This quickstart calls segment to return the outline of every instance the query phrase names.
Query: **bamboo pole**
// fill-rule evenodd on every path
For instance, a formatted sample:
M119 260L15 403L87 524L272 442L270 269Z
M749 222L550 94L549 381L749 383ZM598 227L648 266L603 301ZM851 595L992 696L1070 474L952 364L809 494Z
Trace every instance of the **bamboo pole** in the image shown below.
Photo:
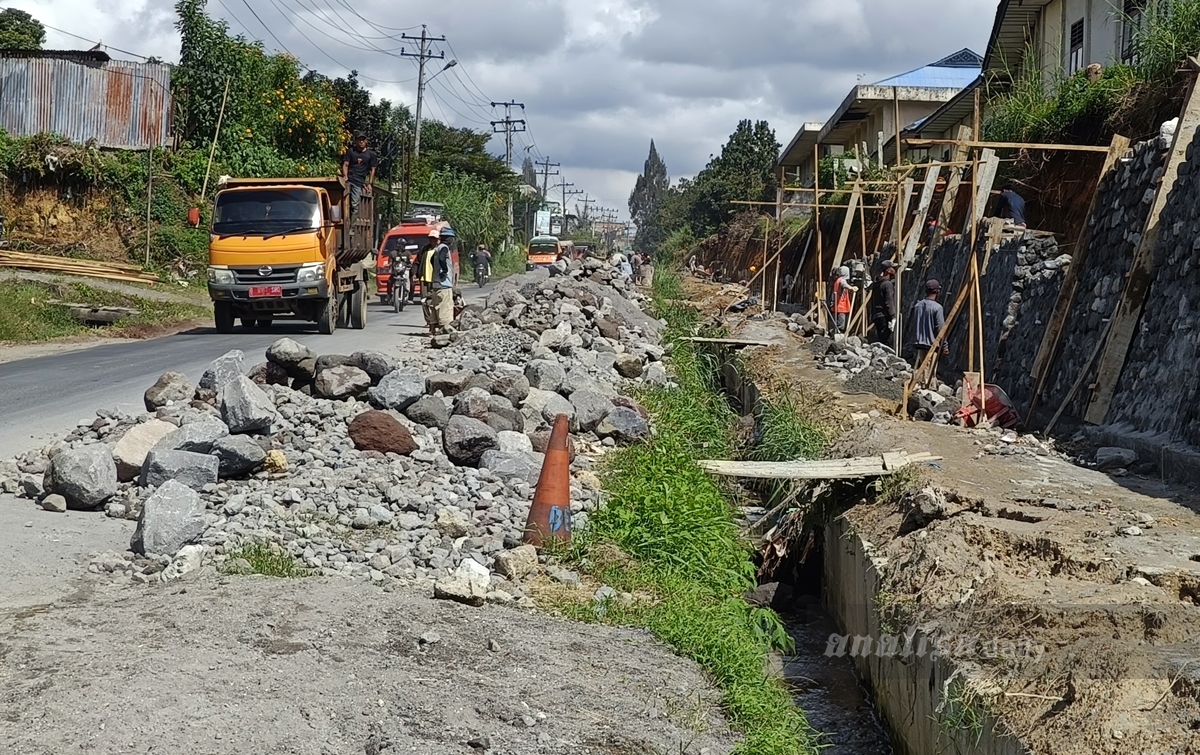
M925 147L942 145L953 146L964 146L977 149L985 148L996 149L1023 149L1040 151L1108 152L1108 147L1104 146L1061 144L981 141L974 140L964 141L953 139L925 139L911 138L904 140L908 146L919 147Z
M975 306L978 314L977 319L979 346L979 352L978 356L979 362L980 398L980 418L977 427L987 423L986 400L985 353L985 347L983 317L980 272L978 264L978 258L976 254L972 254L971 259L973 269Z
M816 239L818 284L816 294L818 306L818 324L827 330L828 326L825 308L819 305L826 299L825 287L823 247L820 220L820 187L819 144L815 144L814 149L814 199L813 208Z
M153 176L153 152L154 146L152 138L148 151L147 174L146 242L145 245L145 265L148 267L150 263L152 226L151 220L152 200Z
M231 80L232 76L227 76L224 92L215 131L210 148L210 152L200 197L202 203L205 198L212 165L215 155L216 148L223 122L224 115L228 98Z

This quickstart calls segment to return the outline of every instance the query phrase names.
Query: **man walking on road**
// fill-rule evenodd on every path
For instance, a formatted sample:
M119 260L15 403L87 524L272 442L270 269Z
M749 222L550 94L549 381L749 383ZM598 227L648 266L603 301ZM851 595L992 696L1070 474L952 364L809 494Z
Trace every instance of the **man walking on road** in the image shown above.
M429 233L430 244L421 255L422 273L422 287L425 294L425 315L431 336L455 331L452 325L454 317L452 264L450 249L447 240L451 238L449 229L444 229L440 232L435 230Z
M893 341L894 323L896 316L895 286L896 266L890 259L882 263L882 269L872 296L872 318L877 342L890 345Z
M349 187L351 203L351 216L357 215L361 197L364 193L370 197L378 163L377 155L369 148L366 135L360 132L355 135L354 143L343 156L342 165L342 177Z
M926 298L913 305L912 316L916 357L914 368L919 370L929 352L945 325L943 306L937 301L941 290L940 284L935 278L926 282ZM929 375L936 375L937 356L930 364ZM917 385L924 385L926 381L924 374L917 374ZM949 354L948 344L942 343L941 354Z

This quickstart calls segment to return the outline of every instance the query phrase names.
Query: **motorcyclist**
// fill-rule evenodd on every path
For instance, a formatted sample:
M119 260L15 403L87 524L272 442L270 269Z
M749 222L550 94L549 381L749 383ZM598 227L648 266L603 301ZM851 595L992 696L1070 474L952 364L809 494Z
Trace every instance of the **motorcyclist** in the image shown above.
M485 277L490 277L491 273L491 267L492 255L488 249L481 243L474 252L474 263L476 271L482 270Z

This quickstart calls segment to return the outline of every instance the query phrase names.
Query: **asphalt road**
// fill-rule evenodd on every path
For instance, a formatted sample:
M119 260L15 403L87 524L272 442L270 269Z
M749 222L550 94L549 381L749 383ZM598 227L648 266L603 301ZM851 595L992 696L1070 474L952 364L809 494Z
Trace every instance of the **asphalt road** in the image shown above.
M141 395L166 371L180 371L196 382L212 359L234 348L246 351L248 365L260 361L268 345L285 335L312 347L319 353L343 353L386 347L394 335L416 335L426 332L420 306L408 306L402 314L376 303L370 305L367 328L363 330L339 330L329 337L316 333L315 324L280 320L267 331L238 331L228 335L218 335L211 326L200 327L168 337L106 344L70 352L0 364L0 459L9 458L62 435L85 419L92 421L98 408L114 408L132 412L144 411ZM492 289L466 285L461 291L468 304L482 300Z

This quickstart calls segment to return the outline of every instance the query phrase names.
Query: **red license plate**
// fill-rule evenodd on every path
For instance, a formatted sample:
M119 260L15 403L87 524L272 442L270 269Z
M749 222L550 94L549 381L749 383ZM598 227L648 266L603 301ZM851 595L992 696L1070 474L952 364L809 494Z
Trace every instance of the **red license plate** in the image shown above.
M254 298L282 297L283 293L282 286L276 285L270 285L268 286L251 286L249 290L249 297Z

